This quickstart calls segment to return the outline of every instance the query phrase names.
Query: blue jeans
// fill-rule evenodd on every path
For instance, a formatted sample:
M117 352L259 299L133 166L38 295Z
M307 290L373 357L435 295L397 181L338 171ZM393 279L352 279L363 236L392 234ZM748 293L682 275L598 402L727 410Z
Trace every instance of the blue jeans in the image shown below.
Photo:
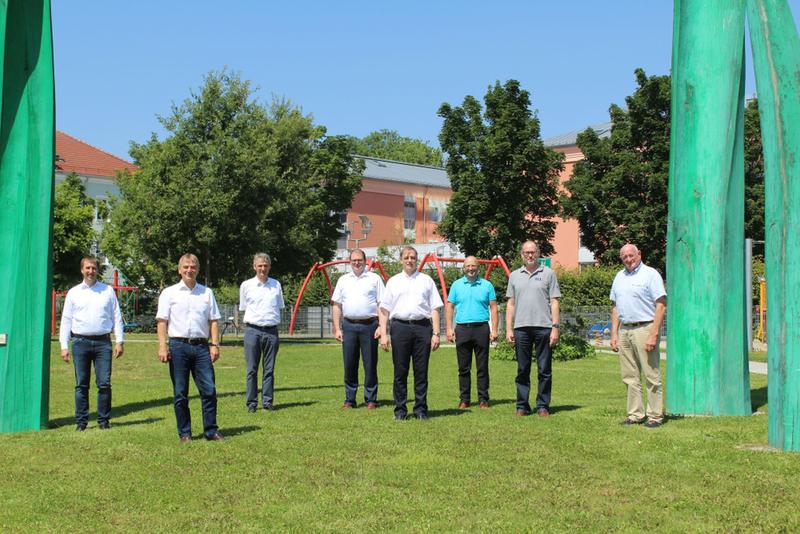
M378 326L378 320L374 319L371 323L365 324L349 322L346 318L342 320L343 343L343 358L344 370L345 402L355 405L356 394L358 385L359 352L364 366L364 402L369 403L377 403L378 379L377 373L378 353L378 340L373 337Z
M255 328L246 324L244 336L244 348L246 363L246 403L248 407L256 407L258 399L258 389L257 384L259 364L261 363L263 368L262 387L262 405L266 407L273 404L274 388L274 370L277 353L280 345L277 327L263 327Z
M215 375L210 356L208 344L194 345L170 339L169 348L171 358L169 362L170 376L173 382L174 404L178 433L180 437L191 437L191 420L188 393L190 372L193 378L201 399L204 436L211 439L217 432L218 428L216 421L217 401L215 383Z
M531 411L529 402L530 386L530 378L532 362L532 352L535 347L538 372L538 390L536 400L536 409L549 408L551 398L552 378L551 364L552 360L552 350L550 346L551 327L522 327L514 329L515 343L515 351L518 364L518 373L515 381L517 393L516 406L517 410Z
M96 384L98 389L97 402L98 423L108 423L110 416L112 395L111 388L112 348L110 339L104 340L91 340L74 336L72 343L72 351L76 383L75 392L75 411L76 423L81 426L85 426L88 422L88 412L89 404L88 395L90 383L92 362L94 362Z

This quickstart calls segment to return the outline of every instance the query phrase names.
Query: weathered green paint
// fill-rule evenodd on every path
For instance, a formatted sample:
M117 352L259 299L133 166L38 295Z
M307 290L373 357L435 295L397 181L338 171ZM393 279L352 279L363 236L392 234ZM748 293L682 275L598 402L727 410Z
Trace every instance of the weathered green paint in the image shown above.
M46 425L48 416L50 255L54 151L54 88L50 0L0 0L0 72L2 76L2 91L0 95L0 238L0 334L7 334L7 345L0 347L0 431L6 432L38 429Z
M745 327L744 242L743 89L744 27L744 0L676 0L673 51L671 158L669 192L667 287L670 310L668 314L667 409L673 414L743 415L751 413Z
M791 13L785 0L748 0L748 15L759 99L759 106L765 161L765 219L767 298L769 436L770 445L794 451L800 450L800 326L800 248L797 243L800 232L800 40Z

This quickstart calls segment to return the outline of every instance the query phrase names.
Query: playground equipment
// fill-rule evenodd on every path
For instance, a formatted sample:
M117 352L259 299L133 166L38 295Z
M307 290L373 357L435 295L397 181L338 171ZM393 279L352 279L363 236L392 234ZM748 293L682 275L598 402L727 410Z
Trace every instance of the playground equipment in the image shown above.
M329 297L333 292L333 286L327 268L342 264L349 264L349 260L337 260L325 263L315 262L310 269L301 287L292 312L289 330L291 336L294 332L295 320L301 303L304 292L309 282L315 273L321 272L325 278L327 284ZM424 256L417 269L420 273L427 263L433 263L436 268L444 302L447 302L447 289L442 268L442 263L456 263L463 262L465 258L441 258L432 253L428 253ZM510 272L505 262L501 256L496 256L489 260L478 259L479 264L487 266L484 278L488 279L495 267L501 267L508 277ZM380 262L374 259L368 259L366 266L366 270L378 269L385 283L389 278Z

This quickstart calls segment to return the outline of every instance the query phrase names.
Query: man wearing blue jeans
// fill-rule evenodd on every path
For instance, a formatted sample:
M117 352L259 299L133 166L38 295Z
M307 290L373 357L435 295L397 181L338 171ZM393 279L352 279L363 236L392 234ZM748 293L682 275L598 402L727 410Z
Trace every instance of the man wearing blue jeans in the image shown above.
M244 312L243 321L245 325L244 346L246 365L246 405L249 413L256 412L258 404L258 365L262 363L262 405L264 409L270 411L274 410L274 368L279 346L278 326L281 320L281 310L285 305L280 282L273 278L268 277L271 265L271 258L266 253L258 253L254 255L253 266L256 276L243 282L240 287L239 309Z
M541 417L549 417L552 382L552 373L551 369L552 349L558 342L560 313L559 300L561 295L555 273L548 267L539 264L539 247L534 241L526 241L522 247L523 266L511 273L507 287L506 331L507 341L515 346L518 369L516 380L517 397L516 402L516 416L524 416L531 413L531 408L529 403L531 367L533 350L536 351L538 374L538 388L536 400L536 412Z
M351 272L345 274L338 279L332 297L332 318L334 337L342 342L344 371L345 399L341 409L347 410L355 407L358 382L359 352L363 361L364 371L364 400L369 411L377 408L378 378L377 374L378 354L377 350L380 333L378 326L378 306L381 301L384 288L383 282L377 274L366 270L366 254L360 249L355 249L350 252Z
M181 277L180 282L163 290L159 298L156 317L159 346L158 357L162 363L169 363L170 375L173 383L174 405L178 433L181 443L192 442L191 421L188 394L190 373L193 377L201 399L204 437L211 441L220 441L225 438L219 433L216 419L217 403L213 363L219 359L219 336L218 323L220 313L212 291L196 281L199 260L194 254L186 254L180 258L178 271Z
M72 338L72 351L76 380L75 397L76 431L84 431L88 423L88 395L92 363L95 368L96 384L98 389L97 402L98 424L100 429L110 429L112 349L110 334L113 328L116 344L113 350L114 358L119 358L123 353L124 332L121 313L114 289L97 280L99 268L97 257L83 256L80 265L83 282L69 290L63 306L59 334L62 360L70 362L69 342Z

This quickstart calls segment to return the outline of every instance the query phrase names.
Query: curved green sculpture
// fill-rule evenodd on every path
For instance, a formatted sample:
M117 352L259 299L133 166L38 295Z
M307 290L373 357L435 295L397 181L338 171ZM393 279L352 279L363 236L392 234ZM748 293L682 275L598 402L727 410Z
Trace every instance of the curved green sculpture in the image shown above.
M54 86L50 0L0 0L0 71L2 75L2 92L0 96L0 230L0 249L3 255L0 265L0 430L5 432L40 429L48 421L49 367L50 267L50 254L54 159Z

